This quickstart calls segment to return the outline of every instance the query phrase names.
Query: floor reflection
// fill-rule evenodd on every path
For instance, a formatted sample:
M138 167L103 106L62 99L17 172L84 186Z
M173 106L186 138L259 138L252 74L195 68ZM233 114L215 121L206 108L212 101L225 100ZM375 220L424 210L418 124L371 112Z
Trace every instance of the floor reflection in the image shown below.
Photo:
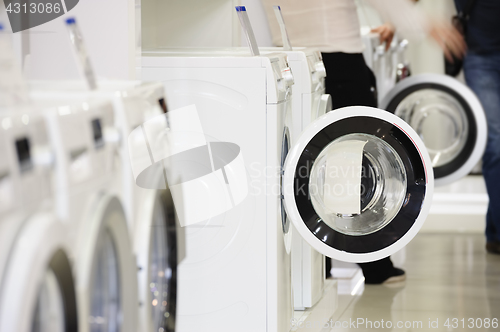
M335 317L339 322L349 322L349 326L345 323L343 327L339 325L331 331L371 331L381 329L387 331L473 331L500 330L500 323L496 329L491 326L492 319L496 318L500 321L500 256L487 254L484 248L485 240L482 234L423 234L418 235L404 250L393 257L396 266L400 266L407 271L407 280L403 283L389 287L381 285L366 285L362 294L353 296L343 295L346 299L350 297L347 305ZM485 328L486 318L490 321L490 328ZM367 325L365 321L371 321L373 325ZM353 320L360 324L352 324ZM385 324L381 326L382 319ZM477 327L481 323L481 328Z

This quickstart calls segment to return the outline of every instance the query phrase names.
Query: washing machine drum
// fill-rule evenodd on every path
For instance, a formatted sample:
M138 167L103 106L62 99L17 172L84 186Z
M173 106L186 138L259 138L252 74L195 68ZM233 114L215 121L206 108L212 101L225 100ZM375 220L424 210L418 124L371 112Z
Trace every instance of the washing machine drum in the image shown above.
M427 148L431 158L437 186L450 183L468 174L480 160L486 146L487 126L485 115L480 103L472 91L455 79L444 75L426 74L404 79L383 99L381 107L405 120L420 136Z
M407 244L421 228L429 209L433 188L433 175L430 159L422 142L412 128L399 118L383 110L359 106L334 110L321 117L305 130L289 154L285 165L283 198L288 216L302 237L319 252L335 259L352 262L374 261L389 256Z

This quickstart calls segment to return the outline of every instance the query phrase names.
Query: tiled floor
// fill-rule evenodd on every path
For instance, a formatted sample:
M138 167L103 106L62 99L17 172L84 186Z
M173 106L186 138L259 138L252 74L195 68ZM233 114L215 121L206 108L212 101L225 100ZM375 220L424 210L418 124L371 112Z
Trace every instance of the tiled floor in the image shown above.
M500 267L500 256L487 254L484 249L484 236L480 234L435 234L430 233L418 235L404 250L393 257L394 262L405 269L407 273L407 281L394 287L366 285L361 295L339 295L339 306L325 331L374 331L378 330L395 331L474 331L483 330L500 331ZM491 328L493 317L498 323L497 328ZM485 320L489 318L489 329L484 329ZM392 323L392 328L387 328L388 322ZM448 318L449 327L444 326ZM482 322L483 328L476 328Z

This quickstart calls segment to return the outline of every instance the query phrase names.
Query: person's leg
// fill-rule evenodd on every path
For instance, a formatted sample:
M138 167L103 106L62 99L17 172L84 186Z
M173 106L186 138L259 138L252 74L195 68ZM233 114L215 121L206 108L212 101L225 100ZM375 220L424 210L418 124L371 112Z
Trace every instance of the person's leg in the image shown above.
M331 95L333 108L334 109L350 106L364 106L377 107L376 90L376 82L372 72L366 65L362 54L330 53L323 53L322 55L326 70L327 76L325 81L326 85L326 93Z
M376 80L371 70L367 67L362 54L328 53L323 53L322 55L327 74L326 81L326 93L330 94L332 98L333 110L343 107L352 106L364 106L377 107L377 101ZM404 271L394 267L389 256L379 261L357 264L362 268L366 283L374 284L378 284L388 280L397 278L404 279ZM331 261L327 256L326 261L326 278L330 277Z
M481 102L487 118L488 126L488 140L486 149L483 159L483 173L489 197L489 205L486 220L486 237L487 241L490 245L489 251L500 253L500 188L499 184L500 174L500 55L482 55L468 54L464 62L464 71L467 84L476 94Z
M377 284L395 282L401 281L405 280L405 272L402 270L394 267L390 257L387 257L383 259L378 261L357 264L362 268L363 274L365 278L365 284Z

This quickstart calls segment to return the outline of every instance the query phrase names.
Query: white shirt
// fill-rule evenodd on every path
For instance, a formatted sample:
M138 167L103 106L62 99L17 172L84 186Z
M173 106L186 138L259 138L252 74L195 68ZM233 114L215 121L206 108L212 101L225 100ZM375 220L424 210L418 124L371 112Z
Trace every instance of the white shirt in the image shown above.
M364 47L361 39L360 28L355 0L262 0L270 25L274 44L280 46L282 42L280 30L272 6L280 5L292 46L301 47L313 47L323 52L361 53ZM367 0L385 19L394 25L399 34L409 39L422 38L428 32L428 23L424 14L419 11L410 0Z

